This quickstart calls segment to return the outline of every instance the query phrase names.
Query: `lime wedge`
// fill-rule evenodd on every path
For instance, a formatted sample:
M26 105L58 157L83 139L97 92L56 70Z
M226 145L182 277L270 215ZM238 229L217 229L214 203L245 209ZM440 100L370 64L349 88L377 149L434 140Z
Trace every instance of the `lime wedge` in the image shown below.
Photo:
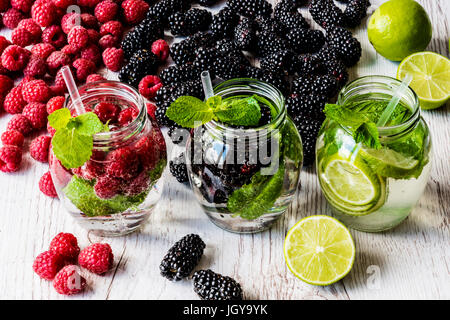
M411 74L413 78L410 87L415 91L419 98L422 109L432 109L440 107L447 102L450 97L450 59L433 52L420 52L407 56L400 64L397 71L397 79L402 80L408 72Z
M353 265L355 257L355 247L353 239L349 231L342 223L331 217L322 215L316 215L307 217L299 221L289 230L284 243L284 254L286 263L291 272L302 281L310 284L323 286L332 284L343 278L351 269Z

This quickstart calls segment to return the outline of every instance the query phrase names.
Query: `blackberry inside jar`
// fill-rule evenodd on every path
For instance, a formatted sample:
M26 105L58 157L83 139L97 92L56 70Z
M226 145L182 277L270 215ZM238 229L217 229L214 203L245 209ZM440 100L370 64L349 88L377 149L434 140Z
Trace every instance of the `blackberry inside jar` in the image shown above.
M113 81L104 81L85 85L79 88L82 103L87 112L91 111L95 113L106 127L104 131L93 136L92 157L81 167L69 170L63 167L60 161L51 152L50 159L50 167L54 183L59 197L64 203L69 212L86 228L102 235L120 235L132 232L148 219L161 194L161 190L156 185L166 165L166 147L163 136L156 123L147 116L144 100L132 87ZM73 114L70 98L65 104Z

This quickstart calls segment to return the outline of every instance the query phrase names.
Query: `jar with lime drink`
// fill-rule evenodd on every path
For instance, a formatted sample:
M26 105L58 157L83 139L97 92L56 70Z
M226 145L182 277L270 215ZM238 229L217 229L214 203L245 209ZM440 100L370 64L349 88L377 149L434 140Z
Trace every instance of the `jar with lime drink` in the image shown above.
M357 79L342 89L336 105L326 105L325 112L327 117L319 133L316 148L316 156L317 172L322 190L336 217L350 227L363 231L376 232L390 229L397 225L409 215L424 191L431 170L431 138L428 127L421 115L417 95L409 87L398 94L401 82L393 78L382 76L369 76ZM380 118L394 94L399 96L399 101L384 125L380 125Z

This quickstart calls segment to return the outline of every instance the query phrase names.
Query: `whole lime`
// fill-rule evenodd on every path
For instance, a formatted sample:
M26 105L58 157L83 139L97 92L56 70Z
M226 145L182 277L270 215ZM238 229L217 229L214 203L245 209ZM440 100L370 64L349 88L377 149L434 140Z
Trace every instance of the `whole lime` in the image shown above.
M413 0L391 0L384 3L374 12L369 21L368 30L368 38L378 53L390 60L396 61L400 61L411 54L417 52L422 51L426 48L430 41L432 36L432 29L430 20L426 12L420 4Z

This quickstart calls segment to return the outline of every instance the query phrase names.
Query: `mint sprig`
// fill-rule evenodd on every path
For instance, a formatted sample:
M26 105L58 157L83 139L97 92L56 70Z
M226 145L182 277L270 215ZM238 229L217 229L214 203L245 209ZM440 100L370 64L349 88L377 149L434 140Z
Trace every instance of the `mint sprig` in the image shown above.
M210 97L205 103L197 98L189 96L182 96L172 103L166 111L166 116L171 120L183 127L190 128L194 128L204 124L212 120L220 121L229 125L244 126L254 126L259 123L261 116L261 109L257 100L253 97L223 101L220 96L216 96Z
M70 112L66 107L53 112L48 118L50 126L56 130L55 134L52 140L52 147L54 155L59 159L64 167L68 169L81 167L85 162L89 160L92 154L93 144L93 135L104 130L104 126L95 113L88 112L76 117L72 117Z

